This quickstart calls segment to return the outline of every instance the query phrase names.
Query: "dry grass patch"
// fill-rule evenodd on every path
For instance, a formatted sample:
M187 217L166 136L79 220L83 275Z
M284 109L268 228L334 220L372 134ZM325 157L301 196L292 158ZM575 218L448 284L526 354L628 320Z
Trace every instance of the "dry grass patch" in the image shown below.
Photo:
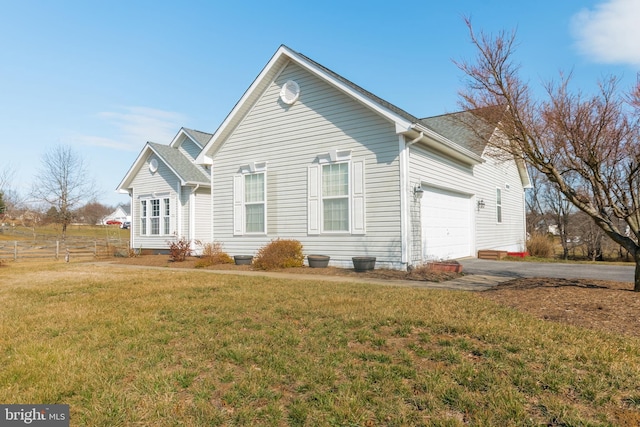
M632 337L600 333L540 320L497 305L476 294L313 281L299 281L213 274L196 270L139 270L111 265L45 264L38 266L12 264L0 271L0 402L68 403L71 407L72 424L99 426L126 425L313 425L618 425L637 418L640 405L640 342Z

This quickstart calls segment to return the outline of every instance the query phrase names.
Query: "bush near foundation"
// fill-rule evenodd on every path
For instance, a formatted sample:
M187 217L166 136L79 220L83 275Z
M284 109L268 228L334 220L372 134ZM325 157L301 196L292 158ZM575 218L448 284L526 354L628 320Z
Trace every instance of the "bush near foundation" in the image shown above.
M169 242L169 247L170 257L171 261L178 262L185 261L186 257L191 255L191 242L182 236L178 241L173 242Z
M203 245L203 252L200 260L196 263L195 267L198 268L208 267L209 266L223 264L233 264L234 262L233 258L226 253L222 248L222 243L218 242L211 243L207 243Z
M531 256L541 258L549 258L553 257L554 253L554 248L552 239L545 235L539 234L532 234L527 242L527 250Z
M291 239L278 239L272 241L266 245L260 248L254 259L253 264L254 268L265 270L270 270L283 268L302 267L304 262L303 246L299 241Z

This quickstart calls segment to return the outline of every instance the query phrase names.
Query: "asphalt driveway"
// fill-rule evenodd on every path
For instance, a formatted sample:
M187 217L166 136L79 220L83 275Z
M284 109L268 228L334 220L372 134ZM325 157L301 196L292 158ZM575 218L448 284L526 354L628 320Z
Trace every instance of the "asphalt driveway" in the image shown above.
M468 274L511 277L516 278L539 277L578 279L586 279L605 280L634 283L634 265L629 266L584 264L543 263L506 261L495 261L470 258L459 260L463 267L463 271Z

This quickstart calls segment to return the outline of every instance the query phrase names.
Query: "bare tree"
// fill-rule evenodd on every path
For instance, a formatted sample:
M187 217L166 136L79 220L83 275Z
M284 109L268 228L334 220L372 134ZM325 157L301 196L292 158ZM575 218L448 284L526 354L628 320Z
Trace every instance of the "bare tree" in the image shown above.
M543 185L544 191L543 199L548 212L552 217L557 226L557 230L563 250L562 259L569 259L569 251L573 237L570 228L571 215L575 212L575 208L553 184L546 179Z
M9 166L0 169L0 218L5 216L7 212L9 207L9 203L8 199L11 191L10 188L11 183L15 174L15 170Z
M494 37L474 32L470 21L466 19L471 39L477 50L476 62L460 62L456 64L467 75L467 87L461 94L462 108L476 110L500 130L505 138L487 140L502 152L521 159L544 174L555 187L568 201L590 217L611 239L629 251L636 263L634 291L640 292L640 248L638 244L640 236L640 84L628 93L619 93L619 79L611 77L599 83L597 93L590 95L570 89L570 75L561 75L558 83L551 82L545 85L546 96L543 101L535 98L528 84L520 78L518 65L513 62L516 34L503 32ZM619 220L631 230L628 234L621 228Z
M84 201L94 199L96 195L94 182L90 179L82 157L68 146L59 145L53 147L43 155L41 166L36 176L35 183L33 187L32 194L36 199L43 202L57 211L57 220L62 226L62 239L66 237L67 226L72 222L72 214L75 208Z
M99 221L110 213L114 211L113 207L104 205L94 200L93 200L81 207L76 211L79 218L83 223L92 225L96 225Z

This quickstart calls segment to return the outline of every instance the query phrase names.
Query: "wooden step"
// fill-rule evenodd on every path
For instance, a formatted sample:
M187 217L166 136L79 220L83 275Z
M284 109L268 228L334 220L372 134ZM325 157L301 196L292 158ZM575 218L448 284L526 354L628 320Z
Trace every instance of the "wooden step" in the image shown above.
M477 259L492 260L500 260L507 256L507 251L491 250L479 250L478 252Z

